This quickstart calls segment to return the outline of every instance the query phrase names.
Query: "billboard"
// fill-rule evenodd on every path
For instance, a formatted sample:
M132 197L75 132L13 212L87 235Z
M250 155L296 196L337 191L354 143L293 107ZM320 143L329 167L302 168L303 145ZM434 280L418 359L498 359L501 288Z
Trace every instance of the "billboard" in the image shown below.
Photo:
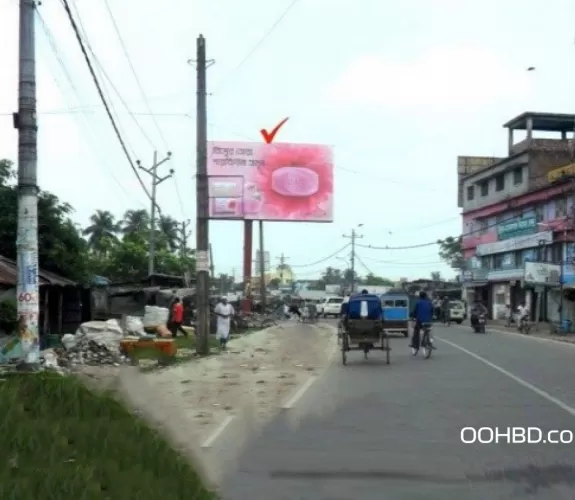
M323 145L283 143L223 142L208 142L208 155L207 159L209 194L210 200L209 213L210 219L322 222L333 222L333 157L331 147Z

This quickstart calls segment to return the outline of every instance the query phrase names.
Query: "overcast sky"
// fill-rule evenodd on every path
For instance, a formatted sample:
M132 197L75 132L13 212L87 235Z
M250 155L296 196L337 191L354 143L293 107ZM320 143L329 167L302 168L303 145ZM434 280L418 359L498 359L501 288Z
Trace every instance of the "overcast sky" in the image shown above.
M445 0L406 0L382 3L371 0L299 0L271 31L292 0L161 1L107 0L147 99L142 97L104 1L72 0L93 51L112 83L101 77L133 156L148 165L156 148L161 156L171 150L177 179L160 185L158 198L163 211L181 220L195 217L195 69L186 62L195 56L195 37L202 32L207 39L208 57L217 61L208 71L209 140L260 140L258 130L290 117L278 141L332 144L335 158L335 219L334 224L266 223L266 243L274 261L284 252L300 278L316 278L327 265L344 268L347 251L320 264L311 265L347 244L341 235L362 222L363 245L401 247L426 243L461 232L457 206L456 155L506 155L507 135L500 125L522 111L574 112L575 104L575 5L567 0L548 0L543 10L538 2L487 0L480 2ZM148 208L148 203L131 170L103 110L60 1L42 3L37 20L37 36L40 185L76 207L75 220L84 226L95 209L108 209L119 217L129 208ZM18 1L4 0L0 7L0 157L17 160L17 137L10 116L17 106ZM407 250L377 250L360 247L357 254L370 271L388 277L427 277L436 270L451 276L450 268L439 262L436 245ZM241 275L242 223L218 222L210 224L216 271ZM146 99L155 116L150 118Z

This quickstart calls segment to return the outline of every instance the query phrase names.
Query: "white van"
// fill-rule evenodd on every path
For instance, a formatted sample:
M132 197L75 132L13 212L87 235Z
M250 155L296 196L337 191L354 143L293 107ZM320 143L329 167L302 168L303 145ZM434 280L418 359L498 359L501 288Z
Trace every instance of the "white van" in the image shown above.
M329 316L333 316L338 317L341 312L341 307L344 300L343 297L337 297L327 297L324 301L319 307L319 314L323 315L324 319Z

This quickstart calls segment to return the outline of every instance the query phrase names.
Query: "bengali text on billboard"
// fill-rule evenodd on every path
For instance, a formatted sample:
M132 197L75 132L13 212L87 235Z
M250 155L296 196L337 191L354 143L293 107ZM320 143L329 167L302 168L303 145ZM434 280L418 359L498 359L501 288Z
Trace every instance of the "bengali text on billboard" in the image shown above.
M210 203L209 214L211 219L235 219L285 221L333 222L333 157L331 147L323 145L280 143L232 142L218 142L208 142L208 155L207 160Z

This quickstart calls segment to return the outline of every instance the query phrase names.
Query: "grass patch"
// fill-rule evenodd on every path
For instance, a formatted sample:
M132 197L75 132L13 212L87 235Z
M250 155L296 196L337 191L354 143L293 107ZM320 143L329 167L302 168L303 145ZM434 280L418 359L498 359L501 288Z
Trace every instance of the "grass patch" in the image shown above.
M91 392L79 381L72 377L48 373L36 374L7 375L0 383L0 420L3 426L2 430L0 462L0 499L5 500L33 500L46 497L52 500L173 500L212 500L218 497L205 489L199 477L185 458L172 449L164 439L141 419L133 415L110 395Z

